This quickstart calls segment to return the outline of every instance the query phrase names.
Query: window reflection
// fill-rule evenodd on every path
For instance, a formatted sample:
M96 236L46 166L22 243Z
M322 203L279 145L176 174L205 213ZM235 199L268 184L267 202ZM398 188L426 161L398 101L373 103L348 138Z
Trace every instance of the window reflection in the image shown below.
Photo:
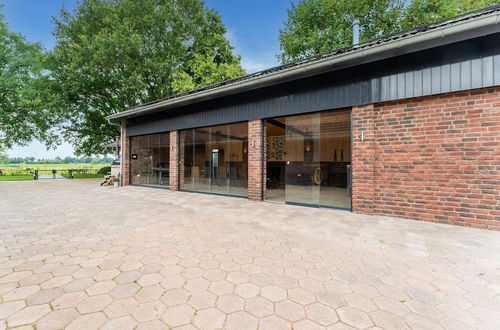
M247 196L248 146L248 123L240 123L207 127L181 131L182 156L184 160L184 174L181 189L186 190L238 196Z
M141 136L130 137L130 176L131 184L160 186L169 187L169 162L170 156L169 152L170 146L170 138L169 133L160 133Z

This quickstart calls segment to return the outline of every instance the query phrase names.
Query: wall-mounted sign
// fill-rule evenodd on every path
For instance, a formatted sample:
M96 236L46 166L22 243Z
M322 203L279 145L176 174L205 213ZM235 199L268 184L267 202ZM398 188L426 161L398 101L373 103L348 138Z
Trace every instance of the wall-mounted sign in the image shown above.
M138 158L137 154L132 154L131 156L133 160L136 160Z

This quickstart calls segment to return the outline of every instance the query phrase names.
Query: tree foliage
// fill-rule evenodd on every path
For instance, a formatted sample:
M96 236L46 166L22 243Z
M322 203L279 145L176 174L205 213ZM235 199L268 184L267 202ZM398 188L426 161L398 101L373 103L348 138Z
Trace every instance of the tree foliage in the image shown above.
M19 34L10 31L3 16L0 12L0 147L10 147L15 144L23 145L34 139L51 140L52 127L51 123L52 117L44 108L44 102L48 96L44 92L45 87L44 82L47 78L43 73L41 62L43 51L40 45L27 42L24 37Z
M361 29L360 38L361 42L370 40L383 35L410 28L498 3L498 0L358 0L302 0L288 9L288 18L280 32L280 43L282 52L278 57L284 63L304 59L315 55L332 51L352 44L352 22L354 18L359 18Z
M74 12L62 11L59 19L55 19L56 46L49 54L46 64L52 78L51 87L58 96L57 103L52 106L61 119L63 136L75 146L76 153L89 155L107 152L102 146L104 142L113 140L119 133L119 128L106 122L105 116L126 110L139 104L167 97L171 95L242 75L244 72L240 65L240 57L233 55L233 49L225 37L226 30L219 16L213 11L206 8L201 0L84 0Z

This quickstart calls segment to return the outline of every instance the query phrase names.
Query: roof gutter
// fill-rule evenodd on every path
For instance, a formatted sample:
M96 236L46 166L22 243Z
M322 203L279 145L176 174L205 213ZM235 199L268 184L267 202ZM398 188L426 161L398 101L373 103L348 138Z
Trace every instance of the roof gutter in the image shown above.
M479 29L489 26L493 29L500 21L500 13L494 13L480 17L471 21L457 22L451 25L419 33L402 39L391 41L364 49L360 48L351 52L302 64L280 72L271 73L251 79L210 89L148 105L142 106L111 115L107 117L108 121L133 117L151 112L166 107L171 108L236 93L241 90L250 90L296 79L312 76L320 72L325 72L378 60L383 58L388 54L395 56L444 44L441 39L447 37L445 44L460 41L458 34L466 32L468 39L486 34ZM435 44L419 47L422 43L435 40Z

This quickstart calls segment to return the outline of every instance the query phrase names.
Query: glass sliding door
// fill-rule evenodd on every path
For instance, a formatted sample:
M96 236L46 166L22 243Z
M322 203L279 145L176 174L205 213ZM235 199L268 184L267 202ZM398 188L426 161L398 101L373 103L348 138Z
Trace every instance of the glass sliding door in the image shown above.
M237 196L247 196L248 148L248 126L246 122L242 123L214 126L181 131L181 141L184 145L183 149L184 169L184 181L181 185L181 189L185 190Z
M170 138L169 133L161 133L131 137L130 140L130 176L131 184L159 186L169 187L169 180Z
M319 114L307 114L309 115L291 116L286 118L286 177L285 182L286 202L300 204L319 205L320 187L321 180L320 175L320 118Z
M306 205L350 209L351 202L349 182L351 154L350 123L350 109L344 109L294 116L273 118L266 120L266 200Z
M340 110L336 111L321 112L321 149L320 153L321 163L321 170L320 205L325 206L351 209L351 204L350 189L348 180L350 175L351 154L350 123L350 110Z

